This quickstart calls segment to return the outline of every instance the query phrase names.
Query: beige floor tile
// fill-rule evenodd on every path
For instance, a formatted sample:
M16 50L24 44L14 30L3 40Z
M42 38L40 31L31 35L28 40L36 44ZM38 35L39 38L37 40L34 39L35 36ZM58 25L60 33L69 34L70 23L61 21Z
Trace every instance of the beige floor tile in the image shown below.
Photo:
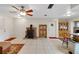
M21 50L20 49L19 54L63 54L68 52L68 50L63 48L62 46L62 42L60 40L56 39L51 39L53 40L42 38L44 39L40 38L41 39L23 39L25 40L21 39L17 39L11 42L14 43L24 43L25 44Z

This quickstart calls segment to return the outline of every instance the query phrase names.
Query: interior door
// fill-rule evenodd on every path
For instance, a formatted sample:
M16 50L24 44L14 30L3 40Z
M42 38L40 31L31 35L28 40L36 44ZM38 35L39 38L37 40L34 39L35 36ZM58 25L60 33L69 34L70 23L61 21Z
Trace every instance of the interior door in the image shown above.
M42 38L46 38L47 36L47 25L41 25L43 24L39 25L39 37Z

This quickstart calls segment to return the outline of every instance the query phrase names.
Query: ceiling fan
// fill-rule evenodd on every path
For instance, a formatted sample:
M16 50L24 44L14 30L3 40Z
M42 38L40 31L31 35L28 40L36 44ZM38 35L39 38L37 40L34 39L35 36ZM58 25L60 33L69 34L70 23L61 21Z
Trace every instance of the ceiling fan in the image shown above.
M18 12L19 10L20 15L26 16L24 15L33 16L33 10L31 9L25 9L25 7L24 6L20 6L20 8L19 8L15 6L10 6L16 9Z

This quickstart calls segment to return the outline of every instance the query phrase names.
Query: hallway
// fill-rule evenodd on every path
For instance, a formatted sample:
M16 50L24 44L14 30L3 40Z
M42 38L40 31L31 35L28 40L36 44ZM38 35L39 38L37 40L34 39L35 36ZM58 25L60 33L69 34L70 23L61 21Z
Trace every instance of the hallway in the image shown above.
M21 50L20 49L19 54L64 54L68 52L68 50L66 50L66 49L62 47L62 42L60 40L56 39L49 39L41 38L43 39L39 38L41 39L29 39L19 40L15 40L11 43L24 43L25 44Z

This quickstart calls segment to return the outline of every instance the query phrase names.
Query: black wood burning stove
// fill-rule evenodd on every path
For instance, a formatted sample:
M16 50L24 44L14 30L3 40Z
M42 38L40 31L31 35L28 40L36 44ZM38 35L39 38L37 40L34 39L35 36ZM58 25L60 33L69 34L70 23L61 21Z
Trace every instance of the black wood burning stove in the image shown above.
M34 37L34 30L32 25L31 24L29 29L27 29L25 38L29 38L33 39Z

